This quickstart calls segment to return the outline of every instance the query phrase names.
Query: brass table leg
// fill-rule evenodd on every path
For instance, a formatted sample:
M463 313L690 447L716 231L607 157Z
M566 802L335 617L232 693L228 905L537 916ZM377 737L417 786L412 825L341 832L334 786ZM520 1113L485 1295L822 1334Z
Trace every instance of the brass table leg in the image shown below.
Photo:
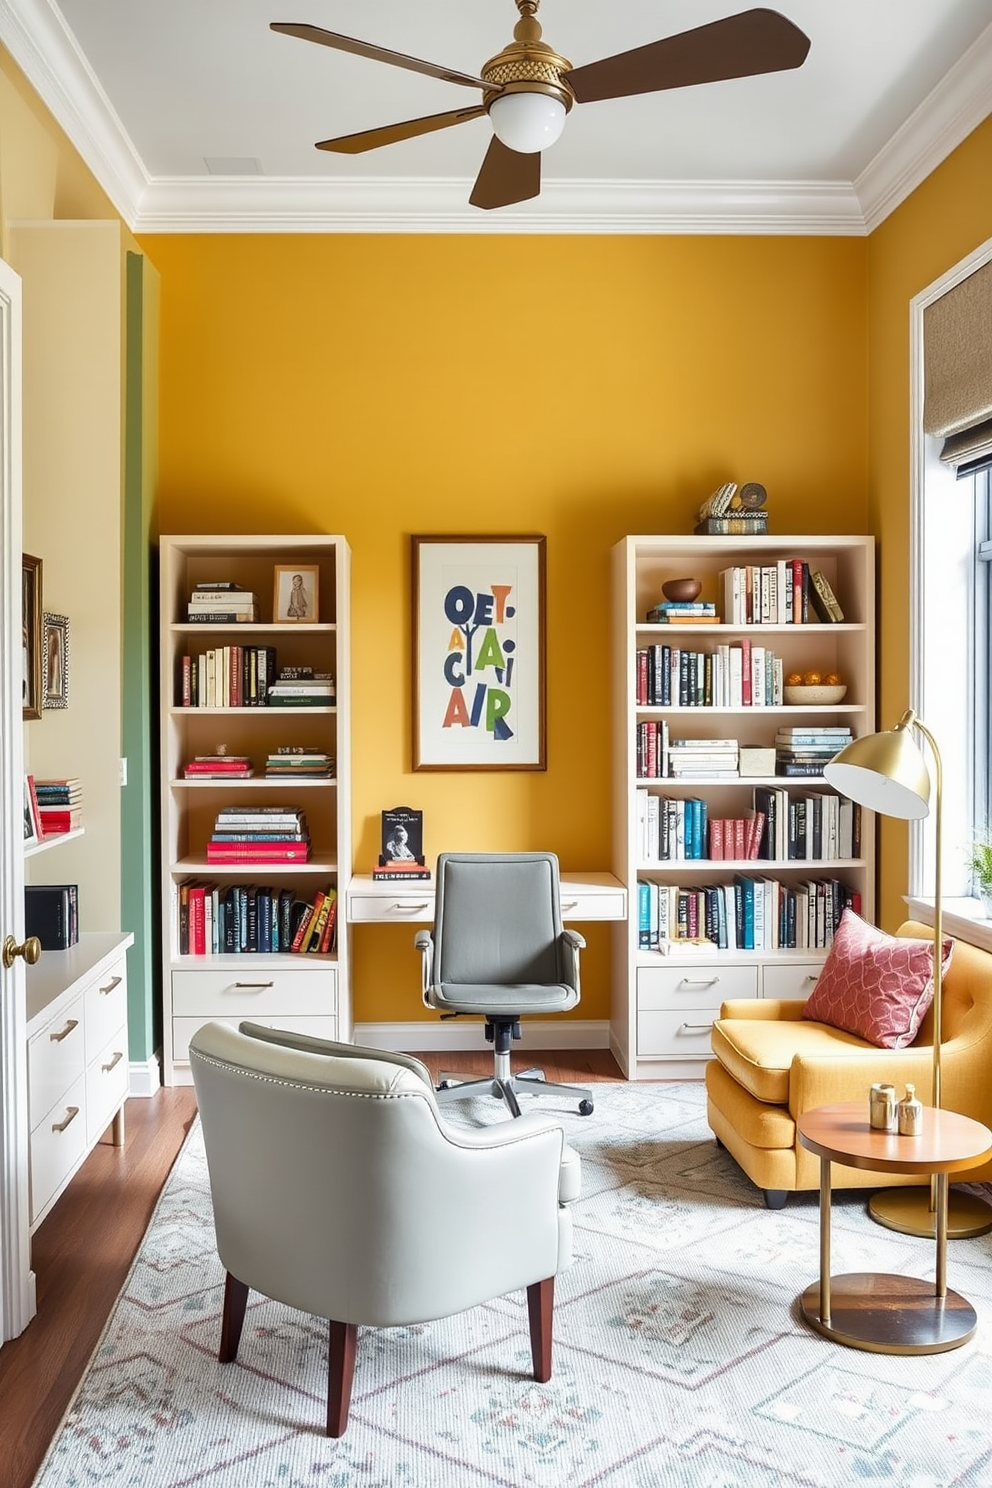
M829 1327L831 1318L831 1160L821 1156L820 1163L820 1195L819 1208L820 1242L819 1262L820 1268L820 1294L819 1313L821 1322Z

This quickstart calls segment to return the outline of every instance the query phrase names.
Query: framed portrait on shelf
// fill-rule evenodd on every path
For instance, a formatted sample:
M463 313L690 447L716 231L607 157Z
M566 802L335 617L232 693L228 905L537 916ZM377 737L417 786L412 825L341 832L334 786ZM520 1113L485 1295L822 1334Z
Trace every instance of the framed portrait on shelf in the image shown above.
M41 718L42 688L42 559L22 553L22 710L25 721Z
M273 609L273 621L280 623L316 623L319 619L319 566L298 564L294 565L279 565L275 566Z
M41 842L43 834L37 796L32 775L28 774L24 776L23 804L23 847L36 845Z
M424 865L423 842L423 811L407 807L399 806L381 812L381 837L378 867Z
M42 678L42 708L67 708L69 696L69 620L65 615L43 612Z
M546 540L542 535L451 536L429 535L412 537L413 649L413 769L418 770L542 770L546 768L545 685L545 622Z

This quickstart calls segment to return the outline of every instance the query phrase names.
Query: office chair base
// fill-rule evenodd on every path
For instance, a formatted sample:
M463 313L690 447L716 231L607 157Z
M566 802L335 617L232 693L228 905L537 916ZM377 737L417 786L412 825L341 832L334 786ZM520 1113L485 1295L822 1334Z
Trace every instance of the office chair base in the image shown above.
M590 1115L595 1108L589 1088L545 1081L542 1071L528 1071L507 1077L491 1076L463 1081L457 1073L441 1073L436 1093L439 1104L483 1094L487 1086L492 1096L503 1100L513 1117L521 1115L518 1094L544 1094L578 1098L579 1114Z

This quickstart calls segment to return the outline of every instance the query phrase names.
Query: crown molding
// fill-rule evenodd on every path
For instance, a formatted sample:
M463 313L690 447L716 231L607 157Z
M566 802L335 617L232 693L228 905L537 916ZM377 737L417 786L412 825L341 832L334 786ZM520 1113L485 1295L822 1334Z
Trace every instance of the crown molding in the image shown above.
M992 112L992 27L991 23L853 182L869 234L890 215L933 170Z
M146 189L131 229L136 232L368 233L659 234L740 234L863 235L862 212L852 188L847 183L592 181L545 181L539 200L490 214L468 206L471 179L362 178L346 181L317 178L279 180L255 177L197 178L152 181Z

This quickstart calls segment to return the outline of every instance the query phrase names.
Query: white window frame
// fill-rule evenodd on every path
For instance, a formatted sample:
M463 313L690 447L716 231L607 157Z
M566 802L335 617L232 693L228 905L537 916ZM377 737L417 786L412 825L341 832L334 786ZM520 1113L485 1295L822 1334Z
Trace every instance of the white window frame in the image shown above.
M968 501L968 524L948 522L948 511L961 509L962 497L954 471L939 462L941 440L924 434L924 310L992 259L992 238L915 297L910 302L910 704L933 732L940 748L943 771L943 842L942 846L943 924L948 933L992 951L992 921L983 920L981 903L969 893L966 853L974 829L973 678L969 645L955 644L955 638L970 637L975 615L973 502ZM906 902L913 917L932 925L935 852L934 816L910 824L909 882ZM933 775L932 761L926 742L920 744Z

